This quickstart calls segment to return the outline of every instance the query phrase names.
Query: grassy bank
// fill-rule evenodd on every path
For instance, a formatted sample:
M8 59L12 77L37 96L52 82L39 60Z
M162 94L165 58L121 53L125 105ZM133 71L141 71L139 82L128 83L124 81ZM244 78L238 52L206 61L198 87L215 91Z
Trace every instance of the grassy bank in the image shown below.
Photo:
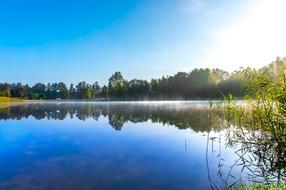
M15 102L23 102L24 100L23 99L15 98L4 97L0 97L0 103L4 103Z
M0 109L3 108L9 107L10 106L16 103L24 102L25 100L17 98L16 98L0 97Z

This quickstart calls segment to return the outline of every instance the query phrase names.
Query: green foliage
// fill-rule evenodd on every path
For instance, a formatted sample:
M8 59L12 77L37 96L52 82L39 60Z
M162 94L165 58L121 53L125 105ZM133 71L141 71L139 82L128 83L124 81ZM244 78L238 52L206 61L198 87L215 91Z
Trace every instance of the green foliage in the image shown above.
M94 98L101 96L100 95L101 88L98 82L96 82L92 85L91 89L92 87L91 92L91 97Z
M104 85L101 89L99 96L104 98L107 99L108 97L108 87Z
M281 183L281 184L277 186L275 185L269 185L257 184L253 184L249 186L248 186L244 184L240 184L235 186L229 189L234 190L286 190L286 187L284 183Z
M275 189L275 185L281 185L285 190L285 185L280 182L286 181L286 161L285 159L286 153L286 73L286 67L280 64L279 67L272 66L258 70L245 69L242 73L245 79L244 81L246 93L245 100L242 104L232 101L232 95L227 96L223 102L216 107L222 114L220 120L214 117L214 120L222 125L232 128L228 134L228 146L241 146L237 153L240 158L239 160L243 166L243 170L249 170L248 177L254 181L261 181L260 185L254 185L252 189ZM280 63L280 58L271 64L275 65L277 61ZM246 158L244 155L248 155Z
M49 83L46 85L42 83L38 83L31 87L28 85L22 85L21 83L13 84L3 83L5 84L0 84L0 95L7 97L14 97L26 99L47 99L51 100L56 99L92 99L99 98L121 100L126 100L167 99L216 99L221 98L223 94L232 93L239 98L242 94L240 90L241 83L230 79L227 72L217 69L212 70L206 69L196 69L189 73L183 72L179 72L173 76L162 77L158 79L153 79L149 82L145 80L135 79L127 81L120 72L116 72L108 79L108 86L103 86L102 89L97 81L91 85L83 81L75 85L71 84L69 88L63 82L55 83Z
M246 94L245 88L241 88L244 86L250 87L251 84L246 84L255 79L247 77L249 76L244 73L252 73L255 71L249 68L239 70L230 74L225 71L218 69L207 69L195 69L189 73L185 72L179 72L172 76L162 76L161 78L153 79L149 82L145 80L136 79L126 80L120 72L115 72L108 80L108 85L101 88L98 82L92 84L88 84L84 80L76 85L71 84L69 88L63 82L46 84L38 83L31 87L28 85L23 85L20 83L14 84L0 83L0 96L21 98L26 99L92 99L99 98L119 100L145 100L154 99L158 100L187 99L221 99L230 92L236 100L242 97ZM266 67L261 68L257 73L264 73L268 80L259 82L265 82L262 84L268 84L267 82L279 78L277 71L282 69L286 64L285 59L277 58L277 60ZM267 93L272 91L272 88L257 86L254 82L251 87L246 90L252 89L253 92L248 91L248 95L252 96L255 88L260 88L261 92L266 92L263 90L267 89ZM258 76L257 80L261 80Z
M48 98L46 96L46 85L42 83L38 83L34 85L31 90L32 90L32 99L44 99Z
M11 86L7 83L1 84L0 82L0 94L1 96L10 97L11 96L10 89L11 91Z
M77 90L78 98L81 99L90 99L92 94L91 91L91 86L85 82L83 82L85 81L81 82L76 86Z

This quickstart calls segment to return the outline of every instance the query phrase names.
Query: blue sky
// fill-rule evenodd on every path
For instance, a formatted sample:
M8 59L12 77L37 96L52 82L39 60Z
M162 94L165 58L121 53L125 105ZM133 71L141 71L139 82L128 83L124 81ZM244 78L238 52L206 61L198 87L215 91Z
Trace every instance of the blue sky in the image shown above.
M180 71L189 71L197 67L216 67L230 71L240 67L250 65L258 67L266 64L277 56L283 56L285 40L285 28L281 27L282 18L286 18L284 13L276 12L285 3L281 0L234 0L230 1L226 0L24 0L0 1L0 82L20 82L33 84L37 82L54 82L63 81L67 83L76 83L83 80L90 82L98 81L102 84L106 83L111 74L117 71L121 71L126 79L137 78L148 79L165 75L170 75ZM271 53L265 53L270 50L261 48L263 41L271 45ZM280 32L273 32L269 34L269 29L280 26ZM264 32L256 32L269 28ZM275 35L275 39L271 38Z

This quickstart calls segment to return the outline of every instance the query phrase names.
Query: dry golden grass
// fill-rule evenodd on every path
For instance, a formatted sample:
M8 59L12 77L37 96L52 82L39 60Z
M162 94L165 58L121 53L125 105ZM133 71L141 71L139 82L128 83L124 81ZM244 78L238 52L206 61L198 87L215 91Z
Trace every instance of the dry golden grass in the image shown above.
M25 100L21 99L15 98L4 97L0 97L0 103L5 102L22 102Z
M4 108L14 105L18 103L25 102L25 100L16 98L0 97L0 109L3 108Z

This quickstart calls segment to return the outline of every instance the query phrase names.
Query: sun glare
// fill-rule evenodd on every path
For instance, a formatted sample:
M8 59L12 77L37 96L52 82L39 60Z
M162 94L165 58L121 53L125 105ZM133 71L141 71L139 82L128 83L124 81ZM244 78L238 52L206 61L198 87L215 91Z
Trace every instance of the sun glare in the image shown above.
M234 21L232 25L216 32L216 45L209 53L210 55L206 63L213 63L223 69L230 71L238 68L237 66L249 67L248 66L257 68L268 64L278 56L284 56L286 49L286 27L285 23L286 15L286 0L260 0L255 3L255 6L244 14L238 21Z

